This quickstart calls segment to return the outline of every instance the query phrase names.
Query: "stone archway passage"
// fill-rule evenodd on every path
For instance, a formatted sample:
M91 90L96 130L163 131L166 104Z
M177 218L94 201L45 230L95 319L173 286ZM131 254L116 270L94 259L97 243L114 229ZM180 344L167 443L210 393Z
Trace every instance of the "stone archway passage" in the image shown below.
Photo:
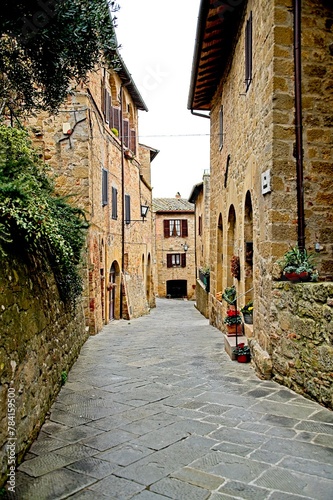
M187 280L168 280L166 284L167 286L167 296L169 296L172 298L180 298L187 297Z

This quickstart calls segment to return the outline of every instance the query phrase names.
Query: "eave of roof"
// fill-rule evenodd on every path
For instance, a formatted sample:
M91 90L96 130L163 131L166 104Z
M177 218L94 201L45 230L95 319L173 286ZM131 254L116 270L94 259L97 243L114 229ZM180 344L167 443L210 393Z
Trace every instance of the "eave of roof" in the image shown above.
M141 143L140 142L140 146L141 146L150 150L150 161L152 162L156 157L160 151L156 149Z
M187 106L189 110L194 110L209 111L211 107L211 101L224 71L233 45L234 39L239 23L241 17L247 2L246 0L241 1L238 6L232 7L228 1L205 0L201 0L199 12L194 52L188 102Z
M120 66L117 72L122 82L126 87L137 109L144 111L149 111L142 97L133 80L131 75L120 54L117 48L116 54L120 64Z
M201 182L195 185L194 186L188 200L189 202L195 204L195 202L199 194L199 193L203 191L203 182Z

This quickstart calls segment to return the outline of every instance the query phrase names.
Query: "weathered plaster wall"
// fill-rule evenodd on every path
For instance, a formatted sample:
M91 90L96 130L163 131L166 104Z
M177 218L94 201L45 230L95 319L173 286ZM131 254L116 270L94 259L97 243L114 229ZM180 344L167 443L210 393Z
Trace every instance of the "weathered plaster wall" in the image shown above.
M16 454L19 460L35 438L61 386L61 375L63 371L68 373L88 335L85 325L82 303L78 303L75 309L66 308L59 298L58 291L51 272L47 274L37 267L33 269L21 259L11 257L10 262L1 260L0 273L0 397L0 483L6 473L7 457L6 443L8 438L7 421L7 403L8 387L15 388L15 420Z
M274 283L270 317L271 327L271 348L272 374L275 379L284 385L333 409L333 283L311 283L293 284L286 282Z

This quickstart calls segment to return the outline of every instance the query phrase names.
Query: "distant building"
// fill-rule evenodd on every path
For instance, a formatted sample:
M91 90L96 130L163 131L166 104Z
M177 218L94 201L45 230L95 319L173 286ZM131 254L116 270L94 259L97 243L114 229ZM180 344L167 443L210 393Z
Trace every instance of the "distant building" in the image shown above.
M159 297L195 299L195 268L194 215L194 205L181 197L178 192L175 198L157 198L153 199L153 206L156 250L155 248L156 262L154 269L155 294Z
M196 301L198 310L207 317L209 316L208 301L208 295L210 288L210 175L208 170L204 170L203 180L194 186L191 193L188 201L194 204L195 208L195 263L196 285Z

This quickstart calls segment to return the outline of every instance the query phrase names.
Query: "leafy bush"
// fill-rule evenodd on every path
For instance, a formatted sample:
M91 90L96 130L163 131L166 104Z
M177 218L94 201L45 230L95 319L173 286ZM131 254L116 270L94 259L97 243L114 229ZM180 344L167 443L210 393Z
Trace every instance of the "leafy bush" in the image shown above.
M68 204L65 198L56 195L53 184L46 172L46 166L42 163L25 130L0 125L0 259L17 248L24 249L26 254L36 256L40 261L48 264L53 272L63 300L74 300L82 293L82 280L77 267L79 263L87 226L83 211Z

